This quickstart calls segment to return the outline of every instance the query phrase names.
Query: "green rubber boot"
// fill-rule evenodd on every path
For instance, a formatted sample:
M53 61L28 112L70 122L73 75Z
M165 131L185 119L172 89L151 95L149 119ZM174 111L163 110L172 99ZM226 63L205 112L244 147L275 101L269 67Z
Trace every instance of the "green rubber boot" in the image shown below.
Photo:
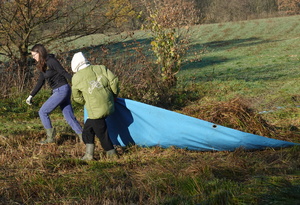
M110 159L117 159L118 157L117 153L115 149L112 149L106 152L106 154L107 158Z
M46 129L46 133L47 137L46 139L40 142L40 144L45 144L54 143L54 139L56 135L56 131L55 128L48 128L50 129Z
M86 150L85 155L80 159L82 160L89 161L93 160L94 152L95 145L93 144L86 144Z

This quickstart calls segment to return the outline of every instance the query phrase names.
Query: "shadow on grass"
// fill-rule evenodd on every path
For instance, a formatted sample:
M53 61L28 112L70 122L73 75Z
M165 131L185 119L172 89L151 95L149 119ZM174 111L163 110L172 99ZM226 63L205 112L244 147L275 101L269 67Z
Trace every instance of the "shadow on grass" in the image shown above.
M247 81L268 80L276 78L280 78L290 75L287 73L278 73L281 65L273 65L253 67L250 65L247 67L222 68L219 70L213 69L205 72L204 74L198 73L203 68L214 65L221 65L227 63L234 62L238 60L242 60L243 57L227 57L223 55L206 57L202 55L202 51L212 54L224 50L237 49L243 47L247 47L274 42L278 40L267 40L255 37L241 39L240 38L222 41L214 41L191 45L186 57L191 56L195 53L199 53L200 58L184 62L182 66L182 70L195 70L195 74L193 77L195 81L210 81L214 79L222 80L235 79L242 79ZM102 63L97 61L103 57L115 60L122 56L133 60L138 57L135 55L138 49L143 52L146 56L152 56L151 47L151 38L144 38L142 39L132 39L120 42L113 42L106 44L95 45L73 50L67 53L67 60L71 61L73 54L80 51L84 53L87 58L90 59L96 63Z
M204 67L216 64L220 64L235 60L237 59L233 58L227 58L220 56L216 56L212 57L205 57L198 60L191 61L187 61L183 63L182 70L186 70L199 69L204 68Z
M230 80L241 80L250 82L251 81L264 81L280 79L291 78L291 74L288 72L282 72L282 65L278 64L268 65L264 65L253 67L250 66L248 67L243 66L235 68L228 67L226 68L213 68L210 70L200 71L205 67L211 65L213 61L215 65L216 64L221 64L227 61L225 60L216 60L219 58L209 58L199 62L195 62L191 64L186 65L183 67L188 67L189 71L195 69L194 74L190 74L194 82L201 82L215 80L227 81ZM209 62L204 62L207 60L212 60ZM231 59L227 59L228 62Z
M143 39L134 39L121 42L113 42L106 44L94 45L77 49L72 50L67 52L71 57L77 52L82 52L87 55L85 56L88 58L92 57L90 54L94 52L99 52L99 56L104 55L102 54L106 53L111 57L116 57L116 55L119 55L127 51L133 51L137 48L143 48L143 51L146 52L149 50L151 41L153 39L149 38L145 38Z
M75 144L79 142L79 138L77 136L73 135L65 134L61 134L56 140L57 145L61 145L68 141L69 141L73 144Z
M242 58L230 58L223 56L203 57L202 53L212 53L221 51L226 50L236 49L242 47L246 47L273 42L276 42L273 40L266 40L254 37L250 38L242 39L235 39L224 41L213 41L202 44L196 44L191 46L189 50L189 55L195 55L192 53L196 53L200 52L200 58L195 60L185 62L182 67L182 70L202 69L202 68L213 65L217 65L230 62L231 61L236 61ZM220 73L215 73L215 70L212 70L210 75L218 74L218 78L225 79L223 77L228 78L227 74L229 73L231 74L229 77L237 78L242 78L248 80L253 80L253 77L248 77L245 75L252 76L255 74L259 76L264 76L260 74L265 74L266 68L263 66L255 68L255 67L244 68L242 67L236 71L236 69L232 70L228 67L228 72ZM260 80L268 80L270 77L264 77ZM207 74L203 78L207 80ZM199 81L202 81L201 76ZM276 70L276 64L275 66L274 66ZM267 72L269 72L269 67ZM278 76L281 77L283 76Z
M245 47L254 46L256 45L274 42L280 41L278 40L267 40L255 37L250 37L252 38L238 39L240 38L222 41L213 41L201 44L196 44L191 47L191 50L196 50L203 49L215 51L219 51L226 50L234 48L238 48Z
M151 38L144 38L142 39L132 39L121 42L112 42L108 44L92 45L93 46L84 47L79 49L75 49L68 52L71 60L73 54L80 51L85 53L87 58L92 57L91 54L95 52L99 52L99 56L103 55L103 53L107 53L107 56L116 57L116 55L120 55L125 52L130 51L134 52L136 48L142 49L145 55L152 55L150 50L151 46ZM234 48L245 47L261 44L267 43L274 42L273 40L266 40L255 37L250 38L240 39L235 39L223 41L213 41L201 44L195 44L190 46L187 56L190 53L207 50L211 52L226 50ZM183 69L187 69L200 68L210 65L215 64L219 64L224 63L230 61L237 60L234 58L230 59L220 56L210 58L204 58L204 59L192 62L187 62L183 65ZM129 58L132 56L128 56Z
M262 185L267 187L267 192L263 194L258 195L258 196L261 200L261 204L265 204L268 202L272 202L272 204L288 205L291 204L300 204L300 184L293 184L287 179L283 178L276 182L274 182L266 181L265 178L262 182Z

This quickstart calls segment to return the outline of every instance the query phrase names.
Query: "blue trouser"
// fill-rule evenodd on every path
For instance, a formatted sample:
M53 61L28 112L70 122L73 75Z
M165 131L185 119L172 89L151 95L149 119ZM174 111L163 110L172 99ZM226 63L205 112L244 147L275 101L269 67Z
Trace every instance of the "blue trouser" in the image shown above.
M56 107L60 106L61 109L65 119L67 122L71 127L77 134L81 134L82 132L82 128L81 126L74 115L73 109L72 107L70 97L71 99L71 90L70 85L66 84L58 88L54 89L53 88L53 93L48 99L42 106L39 111L39 115L43 125L45 129L47 129L52 128L52 124L49 115Z

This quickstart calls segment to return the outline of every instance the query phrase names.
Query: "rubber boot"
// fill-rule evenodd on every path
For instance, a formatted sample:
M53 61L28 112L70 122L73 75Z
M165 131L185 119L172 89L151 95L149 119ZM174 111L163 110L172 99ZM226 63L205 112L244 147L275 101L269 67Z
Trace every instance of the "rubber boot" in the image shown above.
M80 134L78 134L80 144L81 143L83 143L82 133Z
M88 161L93 160L94 152L95 145L93 144L86 144L86 150L85 155L80 159L83 160Z
M47 137L46 139L40 142L40 144L45 144L54 143L54 137L56 136L56 132L55 128L48 128L50 129L46 129L46 133Z
M106 152L106 154L107 158L110 159L116 159L118 157L117 153L115 149L112 149Z

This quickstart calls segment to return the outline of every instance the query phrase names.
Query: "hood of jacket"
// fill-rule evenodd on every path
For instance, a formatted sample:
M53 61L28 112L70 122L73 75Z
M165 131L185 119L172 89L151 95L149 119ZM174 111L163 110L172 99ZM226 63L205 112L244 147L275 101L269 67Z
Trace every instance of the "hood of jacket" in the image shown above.
M77 52L79 53L75 53L72 59L71 64L72 71L75 73L89 66L90 64L89 62L85 57L82 52Z

